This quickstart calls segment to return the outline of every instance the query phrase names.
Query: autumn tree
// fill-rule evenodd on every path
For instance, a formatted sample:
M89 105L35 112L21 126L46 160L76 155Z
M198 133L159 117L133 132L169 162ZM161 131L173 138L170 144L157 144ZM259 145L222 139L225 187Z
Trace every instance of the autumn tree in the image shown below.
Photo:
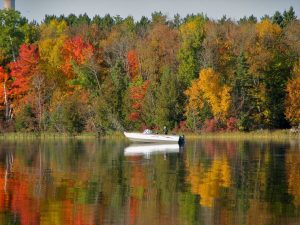
M214 69L218 73L222 73L222 77L228 80L232 78L234 72L233 68L236 55L235 51L235 41L236 33L238 32L237 25L231 21L227 21L222 24L211 21L207 21L205 24L205 36L202 47L203 48L201 58L201 63L203 67L207 68L209 67ZM240 43L236 43L238 45Z
M230 97L231 88L227 85L223 85L221 84L220 75L217 74L210 68L206 69L204 69L200 71L199 78L199 87L203 94L203 98L206 99L210 106L213 114L216 119L225 120L228 115L231 102L231 95Z
M112 66L117 62L115 61L121 60L124 62L124 66L125 66L126 58L127 58L127 54L130 50L134 48L135 38L134 25L132 17L131 19L118 24L113 27L111 31L105 39L101 41L101 46L104 50L104 56L106 63L107 63L111 66Z
M10 94L14 101L14 110L16 114L16 123L18 130L24 128L35 131L36 121L32 122L38 117L38 126L41 131L42 116L44 111L43 106L42 93L45 89L42 90L42 86L46 84L43 81L42 75L38 65L39 63L39 55L37 47L35 44L28 45L22 44L19 51L19 56L17 61L10 64L11 76L13 80L11 86Z
M47 82L57 88L62 88L62 89L66 88L66 78L63 74L62 69L61 69L64 61L62 52L64 44L67 38L68 26L64 20L60 21L55 20L51 20L49 24L43 24L39 27L40 35L40 39L38 43L38 46L40 58L40 66L42 70L47 76Z
M201 118L201 113L204 111L206 103L205 99L203 98L203 94L199 86L199 82L198 80L194 80L193 82L192 80L191 86L185 91L185 95L187 96L188 101L186 105L186 110L185 114L187 118L187 122L189 127L193 130L195 131L200 121L206 118Z
M190 84L191 80L196 78L200 67L200 58L201 54L202 42L204 38L205 33L204 29L205 19L203 16L196 16L183 23L179 28L181 42L181 46L178 55L179 60L179 64L178 71L180 79L184 84L185 88Z
M207 119L210 115L209 111L211 111L216 120L225 121L229 114L229 110L231 105L231 89L227 84L222 84L220 76L216 73L210 68L206 69L202 69L197 80L193 81L191 87L187 89L185 93L188 98L188 103L186 107L186 114L191 121L193 129L195 129L197 123L200 118ZM208 112L207 106L209 106L209 110ZM204 115L207 118L203 118Z
M297 125L300 121L300 104L299 100L300 96L300 65L299 61L294 70L295 75L288 81L286 89L287 93L287 94L285 102L286 107L285 110L285 114L287 118L291 123L293 125Z
M12 91L11 92L14 98L16 99L24 97L28 92L30 88L32 80L32 77L38 73L38 69L39 55L37 48L37 46L33 44L31 45L25 45L25 44L20 47L18 60L17 61L10 64L11 74L11 75L13 79L12 88L11 86Z
M127 117L129 121L136 123L136 126L141 126L143 122L142 117L144 100L149 85L149 81L143 81L142 77L138 76L134 81L129 84L128 95L128 102L129 100L128 109L128 113Z
M176 57L179 46L178 33L176 30L173 30L166 25L160 24L162 23L157 23L149 30L147 38L143 40L138 43L137 52L139 56L139 62L141 65L141 74L145 80L146 79L156 82L158 82L165 68L168 67L175 71L176 61Z
M64 16L46 15L44 21L39 24L33 22L29 23L19 12L11 10L0 10L0 64L1 68L0 87L1 109L6 120L14 115L13 120L20 129L38 131L52 129L59 131L79 132L84 129L101 133L111 130L138 129L144 126L155 127L167 125L171 129L180 122L195 130L200 128L222 126L238 127L242 130L251 130L261 128L286 128L297 123L297 98L298 73L293 72L293 66L299 61L300 53L300 23L292 7L282 12L277 12L271 17L266 15L258 22L254 15L242 18L236 22L225 16L218 20L212 20L201 14L191 14L182 19L177 13L171 20L161 12L153 12L151 19L143 17L137 22L130 16L126 17L105 15L104 17L97 15L91 19L87 14ZM70 117L59 118L61 112L75 116L73 121ZM83 106L74 114L69 112L76 109L78 101ZM78 97L78 93L82 95L83 100Z
M65 75L70 79L74 78L74 73L72 68L72 64L74 64L74 63L79 66L83 64L88 60L90 60L93 53L93 48L91 44L87 43L86 44L82 38L83 37L78 36L71 39L66 40L63 45L62 56L63 54L64 61L64 65L62 65L62 69Z
M131 79L131 80L135 80L137 77L139 73L139 65L137 52L134 50L130 50L127 54L128 70L129 75Z

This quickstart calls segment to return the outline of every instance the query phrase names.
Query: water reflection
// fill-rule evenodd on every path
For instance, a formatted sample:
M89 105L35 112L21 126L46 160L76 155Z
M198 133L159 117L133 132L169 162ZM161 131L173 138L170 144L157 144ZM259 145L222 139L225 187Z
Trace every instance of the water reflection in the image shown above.
M129 146L119 141L78 141L74 140L60 141L14 141L0 143L0 224L192 224L283 224L288 225L300 223L300 148L299 141L279 143L269 142L243 142L210 140L188 142L182 152L178 146ZM152 157L145 158L148 154Z
M179 153L180 149L180 146L177 144L131 144L131 145L125 148L124 151L125 156L132 156L143 155L147 158L150 158L150 155L153 154L160 154L175 153Z
M211 165L206 166L201 162L190 165L188 161L186 162L187 168L189 174L187 177L187 182L191 184L191 193L200 195L200 205L207 207L212 207L215 200L221 197L221 190L224 189L229 188L231 184L231 169L229 166L228 159L223 155L219 156L213 158Z

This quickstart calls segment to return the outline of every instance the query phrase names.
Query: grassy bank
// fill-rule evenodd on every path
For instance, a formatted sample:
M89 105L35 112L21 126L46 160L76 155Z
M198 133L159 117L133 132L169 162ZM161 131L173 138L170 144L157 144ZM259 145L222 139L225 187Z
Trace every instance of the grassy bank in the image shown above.
M263 139L280 140L287 139L300 139L300 133L294 134L296 133L291 133L290 130L257 130L259 131L243 132L226 132L206 133L202 133L196 134L192 133L188 133L185 135L187 140L200 139L230 139L243 140L247 140L256 139L254 140Z
M186 140L209 139L234 139L238 140L265 139L277 140L290 139L290 138L295 139L300 139L300 133L294 134L291 133L290 130L272 130L274 131L266 130L258 130L260 131L244 132L226 132L204 133L184 133ZM65 133L48 133L50 132L34 133L32 132L30 133L14 132L12 133L2 133L0 136L0 140L28 139L38 139L36 138L45 139L73 139L71 138L80 139L95 139L99 138L102 139L127 140L121 132L115 132L107 134L108 135L98 137L96 133L82 133L78 135L72 135Z
M84 133L73 135L66 133L45 132L38 133L30 132L11 132L9 133L4 133L0 134L0 140L8 140L29 139L78 139L97 139L99 138L104 139L125 140L125 139L124 135L120 132L109 133L109 134L102 136L99 137L96 133Z

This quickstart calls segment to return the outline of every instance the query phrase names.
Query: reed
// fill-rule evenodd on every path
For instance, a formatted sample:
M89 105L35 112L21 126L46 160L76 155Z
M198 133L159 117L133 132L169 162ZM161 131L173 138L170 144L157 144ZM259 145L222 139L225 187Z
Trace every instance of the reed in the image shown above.
M108 139L121 140L125 139L124 135L120 132L114 132L106 134L107 135L100 136L95 133L90 133L72 134L66 133L46 132L41 132L37 133L33 132L12 132L8 133L4 133L0 134L0 140L7 140L28 139L77 139Z
M276 140L281 139L279 140L286 139L300 139L300 133L295 134L290 132L290 130L257 130L259 131L243 132L227 132L201 133L189 133L185 134L185 136L187 140L200 139L237 139L237 140L266 139Z
M225 132L203 133L205 132L197 133L184 133L186 140L209 139L226 139L247 140L256 139L254 140L265 139L277 140L290 139L300 139L300 133L293 134L288 130L257 130L259 131L243 132ZM45 132L36 133L32 132L13 132L9 133L0 133L0 140L5 140L28 139L96 139L119 140L126 140L126 139L122 132L114 132L108 133L104 136L100 136L95 133L84 133L73 135L67 133Z

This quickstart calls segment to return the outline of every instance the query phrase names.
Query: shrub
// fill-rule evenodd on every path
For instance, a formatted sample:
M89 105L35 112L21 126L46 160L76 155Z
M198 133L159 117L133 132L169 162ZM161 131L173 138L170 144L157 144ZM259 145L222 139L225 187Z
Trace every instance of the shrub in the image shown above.
M226 125L226 130L229 131L235 131L239 130L237 128L238 120L236 118L232 117L231 117L227 120Z
M215 119L206 119L204 122L203 126L202 127L202 131L207 132L215 132L219 130L220 129L219 122Z
M38 123L33 109L32 106L27 104L20 109L21 110L17 112L16 117L15 123L15 127L17 131L23 131L32 132L38 130Z
M51 105L52 108L50 116L51 125L53 129L59 132L67 132L71 134L80 133L84 130L86 122L86 115L85 111L87 107L86 106L84 102L78 95L66 95L68 96L63 96L60 100Z

